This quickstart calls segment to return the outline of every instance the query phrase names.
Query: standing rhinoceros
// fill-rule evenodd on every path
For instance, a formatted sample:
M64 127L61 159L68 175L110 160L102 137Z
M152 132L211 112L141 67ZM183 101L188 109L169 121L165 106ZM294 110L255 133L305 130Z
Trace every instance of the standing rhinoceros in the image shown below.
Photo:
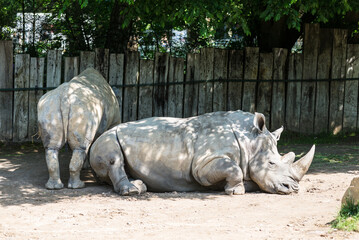
M259 188L270 193L288 194L292 192L297 192L299 188L298 183L307 171L312 161L315 150L315 146L302 158L294 163L295 154L291 152L282 156L278 153L277 144L283 128L270 133L266 128L264 115L259 113L252 114L240 111L232 111L228 112L216 112L194 117L182 119L176 118L161 118L157 117L121 124L107 131L97 139L91 147L90 156L90 163L99 178L105 182L111 180L115 191L123 195L135 194L144 192L146 188L155 191L198 191L206 189L224 189L227 194L239 194ZM142 180L143 183L132 184L127 177Z
M60 174L58 156L59 148L60 150L67 141L73 152L69 168L70 170L70 177L68 183L68 188L80 188L84 187L84 183L80 179L80 171L90 146L95 138L111 127L120 123L120 114L118 102L114 93L109 85L99 72L92 68L88 68L69 82L63 84L41 97L38 104L38 119L39 133L45 148L46 160L49 173L49 179L46 184L46 188L51 189L59 189L64 188L60 178Z

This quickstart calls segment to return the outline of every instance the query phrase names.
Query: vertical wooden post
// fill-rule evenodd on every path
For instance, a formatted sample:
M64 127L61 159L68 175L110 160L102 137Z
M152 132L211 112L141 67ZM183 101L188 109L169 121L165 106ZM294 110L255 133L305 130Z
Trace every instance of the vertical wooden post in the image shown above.
M71 80L71 79L79 74L79 57L64 57L64 81L67 82Z
M90 51L81 51L80 54L80 73L86 69L90 67L95 68L95 53Z
M49 50L47 56L47 70L46 79L47 87L58 87L61 83L61 68L62 54L60 50Z
M124 88L123 111L123 122L137 120L138 93L138 86L129 86ZM126 54L125 77L124 81L125 85L133 85L138 83L139 73L139 69L140 57L139 52L131 51Z
M14 94L14 102L13 125L13 141L23 141L28 139L28 130L29 108L28 102L29 100L29 96L28 91L16 91ZM15 75L14 88L28 88L30 80L30 54L19 54L15 56Z
M99 71L108 82L109 68L109 49L96 48L95 51L95 69Z
M344 91L345 87L344 83L346 63L346 57L347 35L347 29L333 29L333 40L332 63L331 74L333 79L330 85L330 103L329 122L329 126L330 130L333 134L337 134L342 131L343 123L344 96Z
M300 114L301 119L300 121L301 123L300 128L301 133L313 134L314 130L314 120L315 104L316 82L313 82L316 78L319 44L319 24L305 24L304 35L304 48L303 52L304 56L303 63L303 80L314 80L310 82L303 82L302 85L301 116Z
M271 129L275 130L276 129L284 125L285 125L285 82L273 82L272 100L271 119ZM281 80L285 79L286 62L288 51L287 49L279 48L274 48L273 51L274 56L273 65L273 79L277 80Z
M12 41L0 41L0 88L13 88L13 45ZM13 92L9 91L7 92L0 92L0 140L4 140L7 141L12 139L12 132L13 102L12 103L13 96Z
M302 91L301 89L302 83L298 81L289 81L291 80L301 80L303 71L303 54L299 53L289 55L288 68L288 78L289 82L288 82L287 86L286 107L286 127L289 131L296 132L300 132L300 124L301 102L301 96Z
M168 103L167 116L172 117L183 117L183 84L178 84L174 85L169 85L168 88ZM184 59L182 58L176 58L170 57L169 73L168 80L169 83L183 82L184 80Z
M200 54L188 53L187 56L186 81L184 95L184 117L188 117L195 116L198 114L197 108L198 110L198 84L196 84L190 83L200 79L199 74L200 70L199 68L199 64Z
M153 111L153 101L152 103L153 95L153 86L140 86L139 89L139 98L138 115L138 119L149 118L147 117L152 117ZM147 60L141 59L140 62L140 78L139 80L140 84L153 84L154 75L154 61L152 60Z
M213 82L207 82L199 84L198 105L198 115L214 111L213 110ZM213 66L214 58L214 49L212 48L203 48L205 49L201 49L200 56L200 79L198 80L203 80L207 81L209 80L213 80L213 72L214 64Z
M230 80L233 79L243 79L243 77L244 55L243 50L230 50L229 57L229 70L228 77ZM229 82L228 85L228 89L227 110L238 110L242 109L242 91L243 83L241 82Z
M40 90L36 91L29 91L29 120L28 135L31 140L38 131L37 116L37 104L43 94L43 90ZM45 59L43 58L31 58L30 71L30 82L29 86L30 88L39 87L39 88L43 87L44 77L44 71Z
M270 128L271 99L272 95L272 82L261 82L261 80L272 80L273 70L273 53L260 53L259 62L259 67L258 80L259 78L257 93L257 107L256 111L257 111L264 114L266 118L266 126L269 130Z
M358 80L349 81L351 80L346 80L345 85L344 109L343 124L343 130L346 132L352 132L356 131L357 127L358 115ZM359 78L359 44L347 44L347 59L346 74L346 78Z
M328 128L329 112L329 92L330 90L329 85L329 81L321 81L317 82L316 95L315 116L314 129L314 133L317 134L324 132L328 132ZM320 44L318 56L317 79L330 79L330 75L332 60L333 34L333 29L320 29Z
M156 53L155 58L154 81L155 84L164 84L162 85L154 86L154 95L153 104L154 116L166 116L167 114L168 95L167 90L167 86L165 85L168 81L168 72L169 58L169 54L167 53Z
M110 55L109 76L109 83L111 86L116 85L123 85L124 81L124 54L112 54ZM121 114L121 121L122 123L123 103L123 88L115 87L113 89L115 93L116 97L118 101Z
M220 49L215 49L214 52L214 70L213 74L215 80L216 79L221 80L217 82L214 82L213 98L213 111L225 111L227 106L227 91L228 65L228 50Z
M245 49L244 78L246 80L257 80L258 73L259 53L259 48L255 47L246 47ZM243 91L242 110L251 112L253 113L256 109L255 103L256 99L256 88L257 82L244 82L243 85Z

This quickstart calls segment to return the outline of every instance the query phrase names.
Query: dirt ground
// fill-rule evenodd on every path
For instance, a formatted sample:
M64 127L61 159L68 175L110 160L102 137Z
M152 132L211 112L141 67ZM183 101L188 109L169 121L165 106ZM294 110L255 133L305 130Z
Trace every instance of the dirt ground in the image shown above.
M259 192L236 196L226 196L223 192L189 193L147 193L140 196L122 197L113 192L111 186L96 184L90 170L83 171L83 177L86 181L86 188L78 190L63 189L55 191L44 189L48 176L43 150L39 144L0 145L0 239L154 239L359 239L359 233L351 233L334 230L330 227L330 223L336 216L340 208L341 199L352 178L359 174L359 144L346 144L317 145L316 157L309 172L300 183L301 191L297 194L283 196ZM65 149L60 154L63 183L67 185L69 160L71 152ZM310 145L286 145L279 148L281 152L293 151L297 154L302 154L310 149Z

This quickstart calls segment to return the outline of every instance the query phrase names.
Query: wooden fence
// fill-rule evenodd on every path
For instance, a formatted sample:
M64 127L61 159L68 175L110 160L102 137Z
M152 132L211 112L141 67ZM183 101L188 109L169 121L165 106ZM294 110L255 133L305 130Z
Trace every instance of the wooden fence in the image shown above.
M172 57L166 53L157 53L154 60L141 60L138 52L130 52L126 54L111 54L105 49L97 49L93 52L81 52L80 57L63 57L59 50L50 50L46 58L32 58L26 54L13 55L12 41L0 41L0 89L23 88L33 88L29 91L0 91L0 140L13 141L32 140L37 131L36 114L36 104L45 91L33 89L44 87L55 87L70 79L88 67L93 67L99 70L111 84L119 86L119 101L123 122L154 116L188 117L219 110L233 110L256 111L265 114L268 127L273 130L283 125L290 131L308 134L317 134L323 132L350 132L359 130L358 106L359 45L347 44L347 30L337 29L320 29L318 24L305 25L304 46L303 53L291 53L286 49L276 48L270 53L261 53L258 48L252 47L241 50L228 50L209 48L202 49L199 53L188 53L186 59Z

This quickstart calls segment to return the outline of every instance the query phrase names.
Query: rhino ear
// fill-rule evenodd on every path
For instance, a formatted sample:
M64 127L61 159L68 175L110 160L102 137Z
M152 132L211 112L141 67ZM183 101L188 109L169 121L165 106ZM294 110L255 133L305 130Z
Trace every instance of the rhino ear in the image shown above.
M255 112L254 117L253 123L256 129L261 133L266 129L265 122L265 116L263 114Z
M278 141L279 141L282 131L283 133L284 128L283 125L282 127L278 129L273 132L272 133L276 139Z

